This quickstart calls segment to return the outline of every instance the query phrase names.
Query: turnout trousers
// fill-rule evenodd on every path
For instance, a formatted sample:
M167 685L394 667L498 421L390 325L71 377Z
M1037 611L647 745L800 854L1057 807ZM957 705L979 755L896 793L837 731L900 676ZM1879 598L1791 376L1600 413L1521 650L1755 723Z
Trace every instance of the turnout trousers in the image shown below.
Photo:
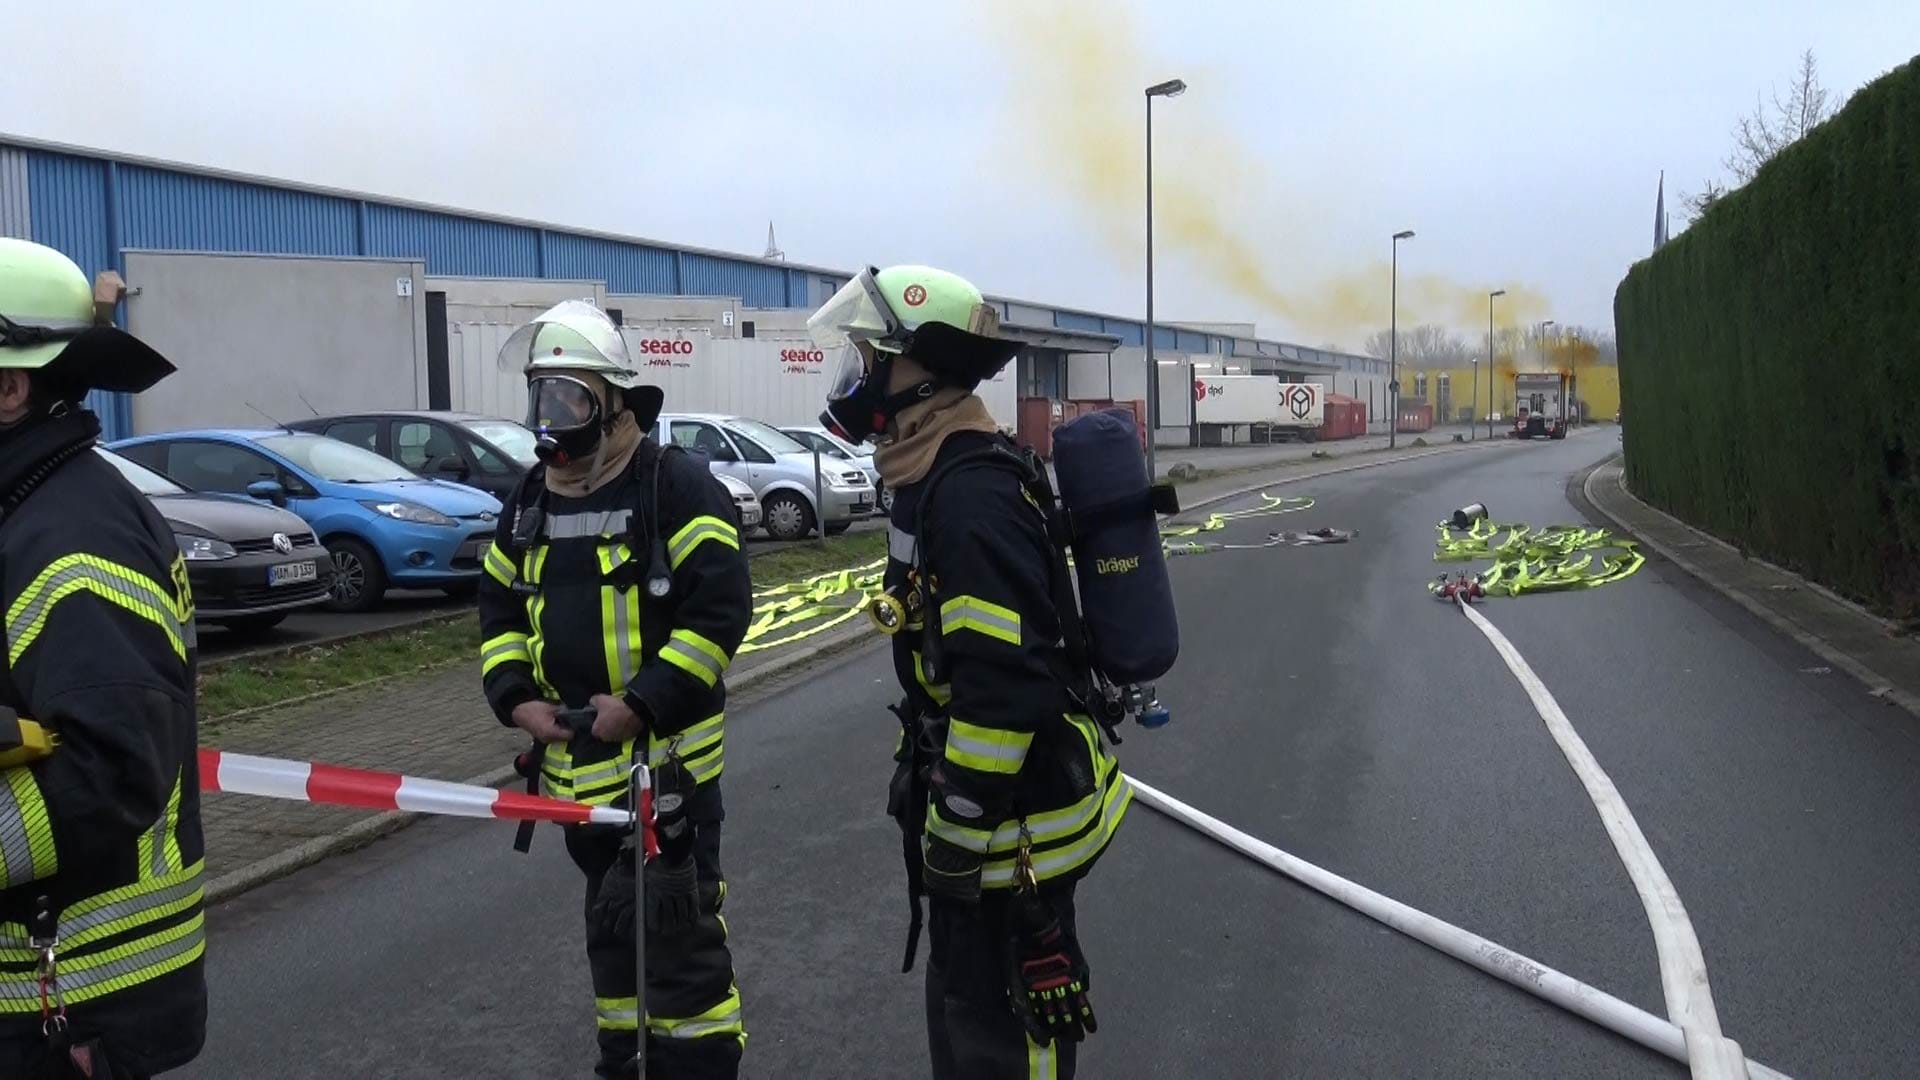
M646 1025L648 1076L668 1080L736 1080L746 1037L721 908L726 890L719 866L720 822L696 822L695 857L698 870L701 905L698 921L685 932L669 935L648 932L646 943L646 1017L640 1016L633 944L607 938L587 919L586 951L595 997L599 1060L594 1072L597 1077L632 1077L641 1024ZM617 831L576 827L566 830L567 851L586 877L585 905L589 910L608 871L615 863L623 838ZM636 928L645 933L643 911L636 918Z
M926 984L927 1027L934 1080L1070 1080L1075 1074L1077 1044L1058 1039L1045 1047L1032 1042L1010 1003L1008 939L1005 922L1009 894L1001 889L985 892L977 908L936 897L929 899L929 953ZM1074 928L1074 885L1043 884L1040 891L1070 934Z

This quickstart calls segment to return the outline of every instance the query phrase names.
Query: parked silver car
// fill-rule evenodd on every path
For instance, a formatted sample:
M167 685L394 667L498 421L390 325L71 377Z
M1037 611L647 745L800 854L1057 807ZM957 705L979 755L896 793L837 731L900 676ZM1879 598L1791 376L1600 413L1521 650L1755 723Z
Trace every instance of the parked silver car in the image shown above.
M892 493L886 489L874 461L875 448L867 443L852 444L820 426L803 425L782 427L782 431L810 449L818 449L824 458L829 456L845 462L866 473L876 492L876 514L891 513Z
M754 490L747 484L728 475L715 473L715 478L727 488L736 509L737 518L736 525L743 532L759 527L762 523L763 509Z
M836 459L820 458L822 507L815 507L814 453L772 426L747 418L721 414L662 414L653 434L664 445L669 442L705 456L716 474L742 481L752 488L761 503L764 529L775 539L790 540L807 536L823 518L829 533L843 532L857 519L871 515L875 505L874 488L864 472Z

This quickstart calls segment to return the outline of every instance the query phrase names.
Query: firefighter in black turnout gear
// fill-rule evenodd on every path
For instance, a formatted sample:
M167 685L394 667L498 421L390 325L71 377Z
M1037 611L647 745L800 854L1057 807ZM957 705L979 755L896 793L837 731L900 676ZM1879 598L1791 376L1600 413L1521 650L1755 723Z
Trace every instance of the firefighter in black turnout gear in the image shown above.
M15 1080L147 1077L188 1063L203 1047L206 1017L201 833L196 741L193 605L180 546L167 523L94 447L99 420L80 404L90 388L138 393L174 370L164 357L107 322L124 288L115 275L102 275L98 296L74 262L45 246L0 238L0 608L5 611L5 665L0 667L0 1076Z
M566 830L567 851L586 877L587 954L595 996L600 1076L632 1076L643 1024L649 1074L669 1078L734 1078L746 1038L721 909L726 890L719 863L722 805L724 674L745 635L752 607L749 580L731 499L702 461L676 449L663 449L647 435L663 403L660 388L640 385L617 327L596 307L572 300L547 311L507 340L500 362L529 377L530 417L541 459L512 498L485 561L480 597L483 679L488 700L502 723L522 727L536 740L530 768L545 794L595 805L628 806L628 772L639 752L653 771L661 852L645 862L645 912L634 911L633 839L623 831L588 825ZM635 972L635 925L647 933L644 1017ZM592 708L591 731L562 723L562 709Z
M1011 360L1019 345L999 338L996 313L970 283L942 270L909 266L866 271L809 320L818 344L844 347L841 373L822 421L853 442L875 438L877 467L896 497L891 516L886 588L902 604L892 652L905 699L895 710L904 724L888 808L901 825L914 911L906 964L914 963L922 895L928 899L930 940L925 995L932 1074L938 1080L1064 1079L1074 1075L1077 1043L1097 1028L1075 926L1074 889L1109 844L1132 795L1096 724L1075 700L1055 592L1068 571L1018 458L972 390Z

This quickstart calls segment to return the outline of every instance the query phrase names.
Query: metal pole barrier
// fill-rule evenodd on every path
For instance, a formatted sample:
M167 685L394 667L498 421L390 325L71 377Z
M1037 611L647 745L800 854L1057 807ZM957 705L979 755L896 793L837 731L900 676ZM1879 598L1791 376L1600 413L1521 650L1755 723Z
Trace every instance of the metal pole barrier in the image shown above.
M647 737L643 734L636 742L636 761L629 774L630 802L634 817L635 858L634 862L636 998L638 1019L636 1068L638 1077L644 1079L646 1073L647 1023L646 984L647 978L644 885L644 868L648 852L648 834L651 814L650 775L646 765L638 759Z
M813 449L813 462L815 470L815 480L814 487L817 537L823 547L827 539L820 453L817 444Z

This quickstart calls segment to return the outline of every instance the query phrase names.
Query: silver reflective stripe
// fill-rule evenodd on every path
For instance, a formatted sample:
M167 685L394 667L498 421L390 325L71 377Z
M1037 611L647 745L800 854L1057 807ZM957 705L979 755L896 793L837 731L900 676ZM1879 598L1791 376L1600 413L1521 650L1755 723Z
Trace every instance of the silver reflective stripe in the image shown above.
M627 772L627 768L620 758L615 758L608 761L576 769L572 778L573 785L578 788L604 782L611 779L622 776Z
M914 561L916 537L889 523L888 548L889 557L897 561L910 564Z
M613 1009L596 1007L596 1020L600 1027L618 1027L623 1030L636 1030L639 1022L639 1011L637 1005L632 1008L623 1008Z
M528 641L523 637L506 640L483 652L481 659L483 669L496 660L516 656L525 659L528 654Z
M0 779L0 886L9 887L22 885L35 879L32 855L22 809L18 804L10 785Z
M198 870L188 877L164 889L135 896L103 906L71 919L61 918L58 928L58 937L69 942L83 934L109 924L158 910L187 899L203 886ZM28 949L31 945L24 934L0 933L0 949Z
M719 1033L731 1033L740 1025L740 1013L737 1008L715 1018L678 1024L649 1017L648 1026L656 1034L671 1038L687 1040L700 1038Z
M84 968L62 965L59 972L59 988L71 994L142 971L188 954L205 944L204 915L195 915L189 931L172 940L161 942L99 966ZM26 973L20 975L0 977L0 1001L35 1001L40 993L37 973Z
M676 566L695 546L704 540L717 537L723 540L734 540L734 530L720 524L703 522L680 537L679 541L672 545L669 555L670 562Z
M621 509L612 511L587 512L549 516L546 520L543 531L549 539L557 540L606 535L616 535L626 531L631 518L631 509Z
M619 678L619 685L616 690L628 686L636 675L634 655L637 650L630 618L629 603L630 597L617 591L611 600L614 611L614 628Z
M1103 804L1103 818L1100 825L1072 846L1035 855L1033 859L1033 873L1044 879L1081 864L1111 838L1119 816L1133 795L1130 783L1122 776L1118 782L1125 790L1102 793L1112 800ZM1012 859L1003 864L986 866L982 872L982 885L1005 885L1011 883L1015 873Z
M42 584L34 599L9 622L7 633L9 640L19 640L27 630L42 619L50 606L63 596L61 587L73 581L88 580L108 591L119 594L145 608L152 608L157 621L177 639L186 640L176 609L176 599L162 594L146 583L135 583L119 575L104 571L85 563L75 563L54 574Z
M956 748L961 752L997 761L1019 763L1024 761L1031 739L1026 742L1011 744L1000 744L976 739L953 730L950 725L946 743L949 748Z
M958 629L973 629L964 624L971 622L996 628L1018 639L1021 632L1020 622L971 603L964 603L942 608L943 634L949 634Z
M663 652L669 651L692 662L711 673L715 681L723 674L723 668L719 661L703 651L687 643L677 639L670 639L663 648Z

